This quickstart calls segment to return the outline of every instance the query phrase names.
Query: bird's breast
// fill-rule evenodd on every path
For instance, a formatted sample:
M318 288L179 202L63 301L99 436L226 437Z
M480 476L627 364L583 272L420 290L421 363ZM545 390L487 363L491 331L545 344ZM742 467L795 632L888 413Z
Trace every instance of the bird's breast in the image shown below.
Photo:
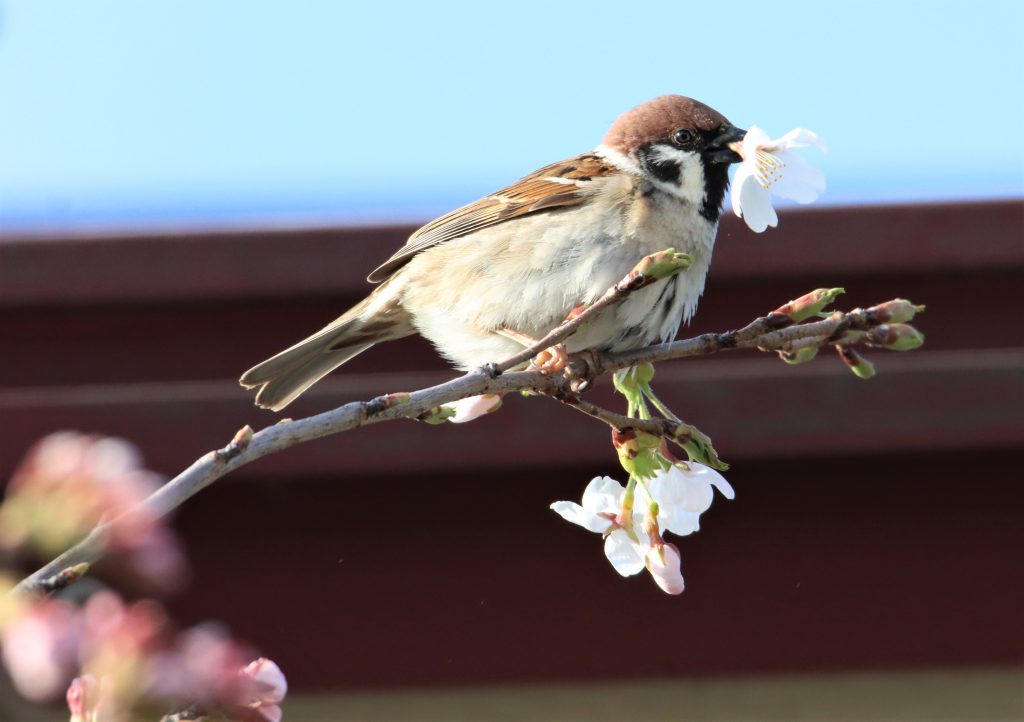
M642 193L629 179L615 179L581 206L523 217L452 240L418 254L402 271L402 305L411 313L418 329L445 355L466 369L500 359L518 350L514 343L493 332L504 327L538 338L563 321L573 308L595 301L624 276L645 256L671 247L692 255L691 267L676 277L635 292L625 302L590 321L566 345L571 352L585 348L620 349L647 345L661 338L674 336L681 320L692 315L703 287L716 229L695 210L672 198Z

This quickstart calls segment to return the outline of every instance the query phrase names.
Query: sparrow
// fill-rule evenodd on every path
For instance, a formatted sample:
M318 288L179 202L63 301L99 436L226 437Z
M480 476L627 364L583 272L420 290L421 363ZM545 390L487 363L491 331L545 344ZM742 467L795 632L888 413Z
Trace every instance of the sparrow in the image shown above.
M279 411L323 376L373 345L419 333L459 369L468 370L510 357L546 334L577 308L594 302L647 255L670 247L692 256L689 269L641 289L583 324L564 344L564 352L629 350L672 339L683 321L691 319L703 290L728 182L728 166L742 159L730 146L746 134L709 106L684 96L666 94L632 109L618 117L595 150L546 166L503 189L430 222L411 234L407 243L368 276L368 281L379 284L367 297L316 333L243 373L240 384L257 390L256 405Z

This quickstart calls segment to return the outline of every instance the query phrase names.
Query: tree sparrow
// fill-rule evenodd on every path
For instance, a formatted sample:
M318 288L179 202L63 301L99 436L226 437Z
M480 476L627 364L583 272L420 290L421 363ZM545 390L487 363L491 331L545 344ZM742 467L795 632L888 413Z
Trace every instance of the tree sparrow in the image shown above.
M406 244L367 277L380 285L361 302L313 335L247 371L239 381L245 388L258 388L257 405L279 411L320 378L374 344L420 332L451 362L466 370L509 357L562 322L575 307L594 302L645 256L669 247L692 256L692 265L680 274L648 286L587 322L565 342L566 352L626 350L673 338L683 320L691 318L703 289L728 181L728 165L741 159L729 146L746 135L713 109L688 97L669 95L656 98L619 116L595 151L544 167L502 190L430 222L412 234Z

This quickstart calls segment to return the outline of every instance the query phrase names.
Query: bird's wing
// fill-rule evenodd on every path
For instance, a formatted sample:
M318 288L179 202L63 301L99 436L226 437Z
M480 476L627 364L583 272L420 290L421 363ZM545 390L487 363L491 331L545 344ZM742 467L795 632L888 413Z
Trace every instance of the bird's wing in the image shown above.
M583 190L592 179L618 173L614 166L594 154L583 154L538 170L496 193L453 211L425 225L412 234L406 244L367 277L370 282L382 282L418 253L430 247L524 215L578 205L586 199Z

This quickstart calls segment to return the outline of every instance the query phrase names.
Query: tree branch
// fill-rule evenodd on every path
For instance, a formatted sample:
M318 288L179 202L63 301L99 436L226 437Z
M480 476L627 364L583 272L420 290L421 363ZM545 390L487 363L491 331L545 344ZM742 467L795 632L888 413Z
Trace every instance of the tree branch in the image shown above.
M580 399L565 374L546 375L538 371L502 372L530 358L535 352L567 338L582 323L643 285L630 280L632 273L597 302L532 347L508 359L438 385L407 393L392 393L367 401L353 402L308 418L285 420L255 433L246 425L225 448L207 453L156 491L140 505L117 518L99 523L84 539L22 581L14 592L31 592L41 590L49 579L78 564L94 562L102 556L104 543L112 527L137 514L163 516L223 476L262 457L325 436L391 420L427 418L442 405L475 395L530 391L557 399L617 429L632 428L670 437L679 433L681 423L665 419L635 420ZM626 352L597 354L600 363L597 375L641 363L714 354L721 351L744 348L766 351L787 351L795 347L810 345L821 347L838 343L880 345L872 333L884 327L868 308L847 313L834 313L826 319L795 325L786 316L776 313L759 318L739 330L709 334ZM869 332L843 340L848 330Z

